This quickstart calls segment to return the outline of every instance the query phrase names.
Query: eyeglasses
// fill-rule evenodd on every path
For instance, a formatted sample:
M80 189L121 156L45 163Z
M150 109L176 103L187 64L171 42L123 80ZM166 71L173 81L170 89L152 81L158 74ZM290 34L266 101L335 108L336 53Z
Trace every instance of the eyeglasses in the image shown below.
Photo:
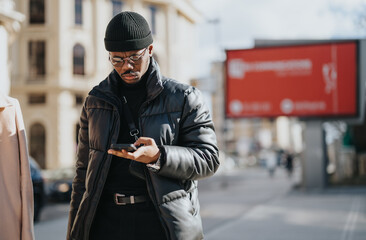
M118 67L120 67L124 65L126 59L129 63L133 64L137 64L137 63L142 57L145 53L147 49L146 47L141 54L134 54L128 57L123 58L119 57L111 57L109 54L109 60L113 66Z

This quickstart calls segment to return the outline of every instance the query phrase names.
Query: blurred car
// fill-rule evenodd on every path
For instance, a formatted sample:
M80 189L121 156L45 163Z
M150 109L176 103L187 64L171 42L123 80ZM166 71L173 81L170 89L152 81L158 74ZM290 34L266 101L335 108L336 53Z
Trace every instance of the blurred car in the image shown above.
M63 168L59 169L47 170L46 176L47 182L47 192L48 200L54 202L69 202L71 198L72 187L72 183L75 173L75 169L73 168Z
M30 165L31 177L33 186L34 206L34 220L35 222L39 221L42 208L44 207L46 200L44 182L43 176L39 166L35 160L31 157L30 158Z

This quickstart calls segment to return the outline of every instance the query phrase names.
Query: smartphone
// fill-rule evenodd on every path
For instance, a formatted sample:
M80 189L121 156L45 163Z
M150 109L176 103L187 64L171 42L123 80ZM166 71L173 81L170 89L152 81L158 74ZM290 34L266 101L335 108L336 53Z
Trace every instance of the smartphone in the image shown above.
M111 144L110 148L112 149L121 151L123 149L129 152L133 152L137 150L136 146L132 144Z

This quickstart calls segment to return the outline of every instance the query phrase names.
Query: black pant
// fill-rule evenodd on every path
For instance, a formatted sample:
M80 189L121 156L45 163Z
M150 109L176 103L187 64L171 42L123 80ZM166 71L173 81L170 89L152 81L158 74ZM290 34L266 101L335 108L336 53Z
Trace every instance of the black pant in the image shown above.
M145 239L154 240L165 240L166 238L165 233L160 221L157 213L151 201L142 203L123 205L117 205L111 200L104 200L102 199L98 206L97 210L90 233L90 240L147 240Z

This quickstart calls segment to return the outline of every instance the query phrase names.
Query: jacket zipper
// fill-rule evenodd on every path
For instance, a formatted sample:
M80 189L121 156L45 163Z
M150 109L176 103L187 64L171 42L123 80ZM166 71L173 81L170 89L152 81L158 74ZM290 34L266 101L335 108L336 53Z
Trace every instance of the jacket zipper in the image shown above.
M169 231L168 228L163 220L161 216L161 212L158 206L156 196L153 190L152 192L151 189L154 189L153 185L151 181L149 173L146 171L150 171L145 168L144 169L145 176L147 183L147 190L149 194L152 199L153 204L159 216L159 219L162 225L166 235L167 239L170 239ZM139 115L138 122L139 126L138 127L142 137L143 133L141 130L142 129L141 126L142 126L141 121L141 115L142 109L146 108L149 104L152 101L148 100L143 103L139 110Z

